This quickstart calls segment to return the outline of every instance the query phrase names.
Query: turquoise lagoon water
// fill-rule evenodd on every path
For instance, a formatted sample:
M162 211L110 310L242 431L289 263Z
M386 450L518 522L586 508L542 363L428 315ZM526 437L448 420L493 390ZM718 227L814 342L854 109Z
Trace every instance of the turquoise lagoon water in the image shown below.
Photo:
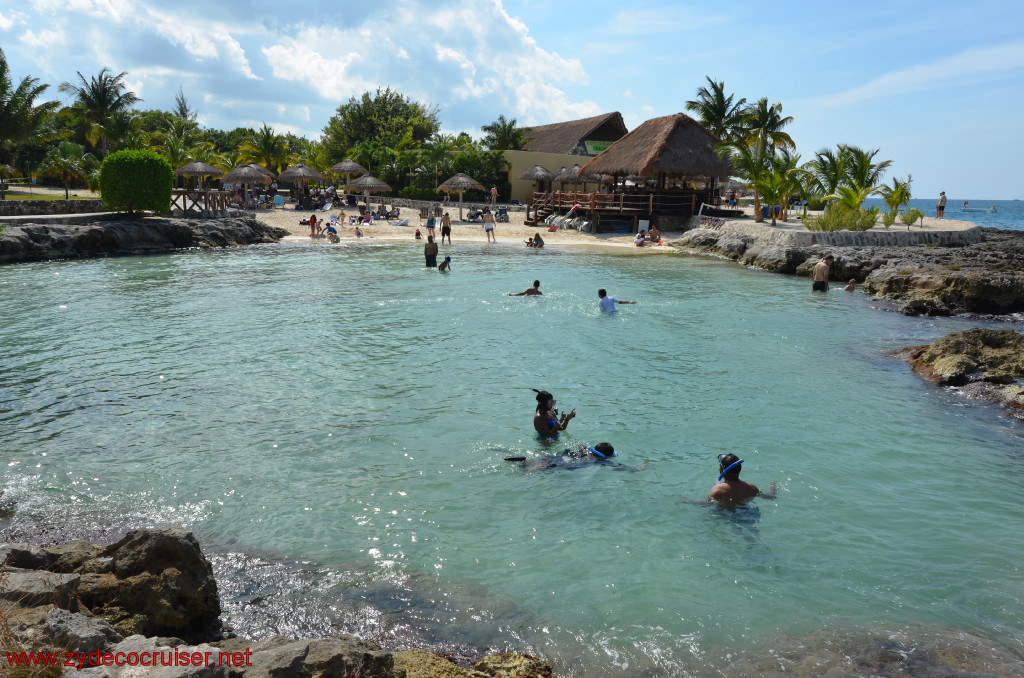
M780 643L801 647L808 634L824 630L851 638L867 628L967 631L1020 651L1024 636L1024 505L1024 431L996 409L929 386L889 353L978 322L907 317L877 309L860 293L811 294L809 282L706 259L456 243L448 276L423 268L419 246L362 242L333 247L296 243L232 250L0 267L0 439L3 499L17 508L6 535L115 537L126 527L182 524L196 531L215 563L228 621L242 635L354 633L397 646L422 644L456 654L487 647L533 652L555 661L558 675L745 675L730 665L747 650L767 655ZM704 497L717 475L716 455L729 450L745 458L743 477L760 485L778 483L778 499L735 514L683 502ZM562 443L611 441L622 465L527 473L503 457L558 451ZM579 414L560 443L546 449L531 436L532 388L545 388ZM597 287L638 303L611 317L597 313ZM541 298L503 297L536 279L543 281Z
M945 218L975 222L978 226L1011 230L1024 230L1024 200L989 200L966 197L954 197L947 191L948 202L945 213ZM907 206L919 209L928 217L934 217L938 194L933 198L913 198ZM969 208L982 208L997 207L995 212L963 212L962 205L965 200L969 202ZM884 212L886 208L883 201L877 198L871 198L864 203L868 206L879 206ZM900 228L901 222L897 221L893 228Z

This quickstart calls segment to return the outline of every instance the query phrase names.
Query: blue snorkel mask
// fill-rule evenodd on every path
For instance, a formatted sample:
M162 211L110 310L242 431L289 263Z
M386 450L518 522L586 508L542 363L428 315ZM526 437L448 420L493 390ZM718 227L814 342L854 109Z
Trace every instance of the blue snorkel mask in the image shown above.
M733 469L743 464L743 460L739 458L739 460L733 463L728 466L722 471L718 477L718 481L721 481L725 475L729 473Z

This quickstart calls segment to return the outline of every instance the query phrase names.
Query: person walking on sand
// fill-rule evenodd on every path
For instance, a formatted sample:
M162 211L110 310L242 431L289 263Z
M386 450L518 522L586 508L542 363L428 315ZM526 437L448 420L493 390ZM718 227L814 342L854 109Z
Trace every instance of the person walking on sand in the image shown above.
M715 502L726 505L734 505L744 503L748 500L757 497L762 497L768 499L774 499L776 495L776 488L774 482L769 483L769 493L762 493L756 485L740 480L739 476L743 460L730 453L726 453L718 456L720 474L717 483L711 489L707 499L707 503Z
M448 212L445 212L441 218L441 243L443 244L447 236L449 246L451 243L451 220Z
M433 236L428 235L427 242L424 247L424 253L427 267L435 268L438 265L436 260L438 252L438 246L434 241Z
M492 242L496 244L495 225L495 221L494 216L486 206L483 213L482 221L488 243Z
M540 282L539 280L535 280L532 287L527 289L522 292L518 293L508 293L507 296L535 296L542 295L542 292L539 290Z
M617 312L616 304L635 304L638 302L621 300L608 296L605 288L598 289L599 303L599 308L601 312L612 314L618 313Z
M829 270L830 266L834 261L833 255L827 254L824 259L814 266L812 273L812 291L819 291L826 292L830 289L828 283L829 277Z
M944 219L944 210L947 203L946 195L944 191L940 191L940 195L936 207L936 219Z

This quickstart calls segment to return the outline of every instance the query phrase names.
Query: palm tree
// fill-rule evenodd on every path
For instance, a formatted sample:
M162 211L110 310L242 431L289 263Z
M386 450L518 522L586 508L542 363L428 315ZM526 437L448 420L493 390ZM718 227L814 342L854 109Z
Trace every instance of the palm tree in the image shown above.
M754 190L754 213L756 222L764 221L760 206L760 190L757 183L765 177L769 169L772 149L760 139L756 139L749 143L738 141L733 141L720 144L716 150L723 158L728 157L737 176L753 186Z
M696 113L698 119L710 132L723 141L733 140L736 130L741 126L746 98L734 102L734 94L725 95L724 86L724 81L715 83L710 77L706 76L708 87L702 86L697 89L697 100L690 100L685 103L686 110Z
M522 128L518 128L516 119L507 120L504 115L500 115L496 121L481 127L482 131L486 133L482 140L483 144L491 150L522 150L528 141Z
M63 82L57 89L63 93L69 93L74 97L74 101L69 108L91 127L86 136L93 145L99 140L102 157L106 157L108 150L108 138L105 128L115 114L130 110L134 105L143 100L128 90L124 80L126 72L113 76L108 68L104 67L99 74L87 81L81 72L77 72L81 85L75 85L69 82Z
M801 190L801 171L799 165L801 155L790 153L788 149L782 149L769 158L771 170L778 173L782 179L780 183L784 191L778 202L781 206L782 222L787 222L790 197Z
M251 162L258 162L271 171L279 171L280 166L288 162L289 147L284 137L275 133L267 124L263 123L260 129L247 138L240 148L244 159Z
M912 176L908 174L907 181L901 181L894 176L892 186L882 186L878 191L889 209L890 213L894 218L897 215L899 208L906 206L911 198L911 190Z
M836 200L838 204L842 205L851 211L860 213L862 204L866 199L876 192L876 187L861 187L839 186L835 194L825 196L825 200L831 201Z
M807 163L807 168L813 176L816 188L823 195L830 195L835 193L837 189L844 181L847 174L845 169L846 157L843 146L839 146L837 152L827 148L820 149L815 155L815 159Z
M40 84L37 78L25 77L15 87L4 52L0 48L0 164L12 162L14 149L23 142L41 142L51 140L54 135L40 132L46 119L59 108L60 103L56 101L45 102L37 105L35 101L49 86L45 84Z
M195 109L190 108L188 101L180 85L175 97L175 107L173 114L178 118L189 121L196 122L197 113Z
M745 110L742 123L742 136L748 141L759 140L768 146L795 148L795 143L788 133L782 130L793 121L792 116L782 117L782 104L777 102L769 105L767 98L763 97L756 103Z
M855 146L845 145L841 147L845 155L844 167L847 183L850 187L870 188L874 191L879 185L886 169L893 164L891 160L874 163L874 157L879 153L878 149L867 151Z
M39 171L45 175L61 177L64 181L65 191L65 199L69 200L69 181L74 178L85 178L96 163L95 157L90 153L85 153L81 145L69 142L62 142L60 145L50 150L40 166Z
M143 129L143 118L132 110L125 110L113 114L106 124L102 126L103 133L111 143L113 150L127 149L138 150L146 148L149 144L150 136Z

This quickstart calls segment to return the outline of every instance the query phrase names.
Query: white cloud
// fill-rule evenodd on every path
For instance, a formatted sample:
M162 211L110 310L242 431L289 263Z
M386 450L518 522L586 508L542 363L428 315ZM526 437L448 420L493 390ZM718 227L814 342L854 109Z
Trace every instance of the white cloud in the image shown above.
M968 83L980 76L1024 68L1024 41L971 49L928 63L886 73L854 88L834 94L809 100L809 104L824 108L833 108L863 103L867 100L935 89L957 83Z
M18 38L21 42L33 48L46 49L63 44L64 40L64 35L62 31L58 31L43 29L37 33L31 30L27 30Z
M12 10L5 14L4 12L0 12L0 31L7 31L14 27L15 23L19 25L25 23L25 14Z

